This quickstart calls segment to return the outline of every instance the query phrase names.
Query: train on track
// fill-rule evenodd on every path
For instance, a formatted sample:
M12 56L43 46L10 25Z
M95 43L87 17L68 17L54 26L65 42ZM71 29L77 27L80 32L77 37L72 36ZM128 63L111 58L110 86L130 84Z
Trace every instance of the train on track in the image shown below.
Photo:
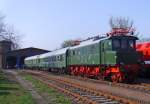
M34 69L48 70L52 72L62 73L66 73L72 75L96 78L99 79L103 79L110 80L114 82L131 82L135 80L139 73L141 60L141 53L137 51L136 50L136 40L139 39L128 32L120 30L116 32L116 30L114 30L114 31L108 34L104 37L95 38L87 40L82 42L78 45L60 49L44 54L28 57L25 60L25 65L27 68Z
M140 71L141 75L139 76L143 77L150 78L150 42L140 42L136 44L136 47L137 51L141 52L143 54L142 57L143 62L141 72Z

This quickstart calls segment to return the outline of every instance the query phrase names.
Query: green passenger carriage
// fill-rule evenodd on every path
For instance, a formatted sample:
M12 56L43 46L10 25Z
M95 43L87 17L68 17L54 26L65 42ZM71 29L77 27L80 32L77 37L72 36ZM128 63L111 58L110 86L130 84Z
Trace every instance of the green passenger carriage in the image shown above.
M39 67L39 59L40 55L34 55L36 56L32 56L25 59L25 63L26 67L31 68L33 68L31 69Z
M43 70L47 70L60 72L64 72L67 65L66 61L67 61L66 53L68 49L69 48L62 48L64 49L54 50L56 51L46 53L41 55L35 56L30 57L25 59L25 63L26 67L29 67L30 69L30 67L39 69ZM34 62L34 66L33 67L32 63L29 62Z

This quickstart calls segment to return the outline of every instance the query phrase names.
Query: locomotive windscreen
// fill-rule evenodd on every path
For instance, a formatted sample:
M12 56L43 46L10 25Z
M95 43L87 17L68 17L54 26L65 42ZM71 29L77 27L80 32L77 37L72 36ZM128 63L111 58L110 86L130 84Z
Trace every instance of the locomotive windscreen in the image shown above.
M130 40L128 39L113 39L112 42L112 46L113 50L127 49L132 48L133 49L134 48L135 50L135 40L131 39Z

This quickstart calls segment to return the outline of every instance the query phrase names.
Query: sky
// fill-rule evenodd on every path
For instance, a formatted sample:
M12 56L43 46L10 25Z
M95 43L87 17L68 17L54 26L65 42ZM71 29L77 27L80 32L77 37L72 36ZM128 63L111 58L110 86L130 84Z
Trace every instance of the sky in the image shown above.
M6 16L5 21L7 23L14 26L17 31L21 34L23 34L22 39L22 48L30 47L43 48L41 49L53 50L60 47L62 42L69 39L84 39L88 37L102 34L106 33L110 31L109 20L111 16L116 17L127 17L134 21L134 24L137 30L140 34L140 37L150 37L150 12L149 14L150 7L150 0L0 0L0 11Z

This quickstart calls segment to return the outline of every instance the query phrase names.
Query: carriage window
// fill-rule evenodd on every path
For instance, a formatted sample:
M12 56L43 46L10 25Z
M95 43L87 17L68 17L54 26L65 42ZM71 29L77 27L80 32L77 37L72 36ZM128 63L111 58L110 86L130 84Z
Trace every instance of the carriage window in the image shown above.
M57 61L60 61L60 56L57 56Z
M51 61L51 57L48 57L48 61L50 62Z
M54 55L54 61L58 60L57 59L56 55L55 57Z
M64 60L63 59L63 55L60 55L60 61Z
M53 56L53 61L56 61L56 56Z
M113 45L114 49L116 49L120 48L120 41L116 39L114 40L113 41Z

